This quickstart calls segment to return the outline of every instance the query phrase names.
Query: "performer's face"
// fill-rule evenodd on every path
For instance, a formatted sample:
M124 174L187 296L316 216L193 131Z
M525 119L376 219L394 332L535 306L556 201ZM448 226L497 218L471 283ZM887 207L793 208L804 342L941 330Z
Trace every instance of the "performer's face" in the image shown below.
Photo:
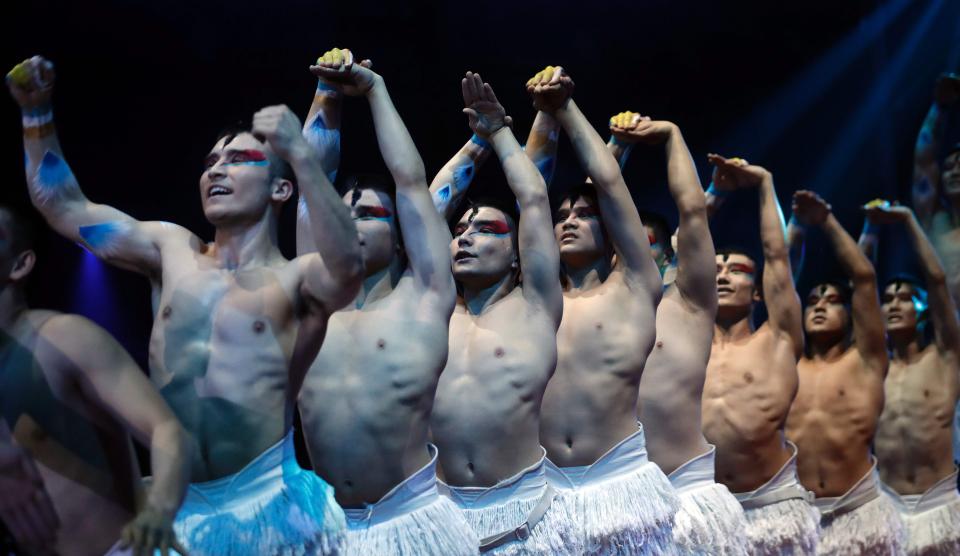
M815 287L808 293L804 315L804 328L808 335L831 335L846 332L848 324L849 315L842 292L833 284L822 284Z
M518 263L514 241L515 225L510 217L498 209L491 207L474 207L465 212L455 227L451 246L452 268L454 278L470 288L482 288L492 285L517 268Z
M751 258L742 254L732 253L716 255L717 273L716 279L718 300L718 307L749 307L756 299L756 285L755 281L756 265Z
M889 332L906 331L916 331L918 322L917 297L912 285L905 282L892 282L885 287L881 302L886 325Z
M344 203L351 208L351 213L357 228L366 274L371 275L384 269L391 263L399 248L394 204L387 193L371 189L350 189L343 196Z
M220 139L205 159L205 168L200 180L200 189L202 205L206 218L215 225L243 222L253 223L259 220L270 203L275 200L285 201L293 191L289 182L273 179L270 167L275 158L268 146L260 142L251 133L240 133L227 143L227 138ZM276 192L276 187L279 182L285 183L288 190L284 192Z
M948 196L955 196L960 195L960 150L957 150L945 158L942 167L941 183L944 193Z
M604 231L600 217L599 208L592 199L581 196L574 201L570 199L565 199L557 211L555 227L555 236L559 245L561 260L566 265L574 267L580 267L591 263L606 254Z

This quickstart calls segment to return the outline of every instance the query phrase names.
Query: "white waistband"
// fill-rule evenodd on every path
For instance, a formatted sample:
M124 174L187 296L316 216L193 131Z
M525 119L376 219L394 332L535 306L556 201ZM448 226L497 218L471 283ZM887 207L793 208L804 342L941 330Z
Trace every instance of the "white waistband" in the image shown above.
M296 461L292 429L279 441L267 449L236 473L214 480L189 484L185 503L205 503L215 507L240 503L251 497L258 496L273 488L282 487L284 473L305 472Z
M890 497L901 513L921 513L960 500L960 494L957 489L957 481L958 471L956 467L953 472L940 480L929 488L922 495L901 495L887 485L881 483L881 487Z
M438 493L436 473L437 449L433 444L428 444L427 448L431 458L428 463L395 486L378 501L373 504L368 504L361 508L343 508L349 527L356 527L362 525L373 526L410 513L420 508L428 505L438 498Z
M643 425L639 425L636 432L625 438L590 465L574 467L560 467L547 460L546 471L549 481L555 488L564 489L574 489L603 481L635 470L648 462Z
M879 476L877 470L877 459L871 455L872 463L870 468L846 493L838 497L816 497L813 502L820 511L823 519L828 519L836 515L852 511L877 498L880 494L879 489Z
M679 492L687 490L695 487L711 485L715 483L715 465L716 447L711 444L707 452L690 459L672 472L668 477L674 489Z
M512 476L489 487L456 487L437 481L441 488L457 505L464 509L474 509L502 505L513 500L523 500L540 497L547 486L547 479L545 473L546 451L541 447L542 453L541 457L536 463Z
M812 496L799 495L807 492L799 482L796 468L797 446L787 439L786 443L792 452L790 457L777 472L774 476L765 483L753 491L733 493L736 498L746 508L758 499L765 499L770 501L766 503L774 503L791 498L812 498Z

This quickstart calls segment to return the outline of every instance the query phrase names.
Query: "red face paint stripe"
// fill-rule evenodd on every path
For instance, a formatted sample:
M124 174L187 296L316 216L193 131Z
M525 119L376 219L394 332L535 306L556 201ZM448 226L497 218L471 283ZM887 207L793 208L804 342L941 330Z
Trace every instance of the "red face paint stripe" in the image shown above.
M380 206L372 206L366 208L366 211L370 216L378 218L387 218L393 215L389 210L384 207Z
M510 231L508 224L504 221L493 221L486 225L492 230L492 233L497 234L508 234Z
M755 269L751 266L746 264L734 263L729 266L729 270L732 271L743 272L753 274Z
M249 149L245 150L239 151L236 154L244 156L250 161L258 162L267 160L265 153L261 151L253 149Z

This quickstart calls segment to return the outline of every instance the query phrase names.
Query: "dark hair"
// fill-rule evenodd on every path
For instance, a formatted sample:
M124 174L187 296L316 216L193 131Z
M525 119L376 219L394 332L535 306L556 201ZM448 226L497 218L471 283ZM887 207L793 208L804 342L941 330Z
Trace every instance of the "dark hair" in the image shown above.
M262 138L252 134L252 125L248 122L240 120L224 127L216 136L215 144L223 138L225 146L231 142L238 136L244 133L253 135L259 141L266 144ZM289 181L295 185L297 184L296 176L292 168L288 162L280 157L275 155L272 161L271 170L272 175Z
M383 193L389 197L394 206L396 205L396 188L395 183L389 175L370 173L359 173L347 175L338 182L337 190L341 196L352 190L371 190Z
M11 238L11 248L14 255L21 253L25 251L34 249L36 228L30 218L24 213L19 211L8 205L0 204L0 213L5 213L7 216L8 225Z
M592 183L581 183L573 186L557 197L554 210L554 216L558 212L563 203L569 200L572 206L579 198L587 198L592 205L598 205L598 200L596 190Z
M817 288L831 286L837 290L841 298L843 305L849 308L851 302L853 290L849 284L841 280L832 279L818 281L810 287L808 291ZM802 299L804 306L806 306L806 299Z

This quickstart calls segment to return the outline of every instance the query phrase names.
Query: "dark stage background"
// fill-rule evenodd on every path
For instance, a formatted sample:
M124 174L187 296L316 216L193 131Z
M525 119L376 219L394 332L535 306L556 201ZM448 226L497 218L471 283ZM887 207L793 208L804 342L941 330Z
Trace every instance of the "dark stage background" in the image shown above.
M66 155L90 200L111 203L137 218L171 220L213 238L199 208L198 185L202 160L219 128L268 104L285 103L305 117L316 82L306 68L323 50L340 45L375 61L432 175L469 136L458 84L465 69L482 72L515 119L518 135L525 136L534 114L523 88L525 80L548 63L565 65L577 84L575 99L600 130L610 115L627 108L680 124L706 185L709 180L706 152L743 156L774 171L782 205L789 211L789 195L798 188L816 189L832 203L842 222L855 234L862 224L856 206L879 195L908 201L914 137L929 105L936 74L956 67L960 53L960 1L711 2L563 2L559 1L446 3L262 1L196 2L91 1L63 3L34 0L6 4L0 61L5 68L36 52L51 58L57 66L56 116ZM151 319L149 287L140 276L106 267L79 248L45 231L40 246L40 261L29 289L32 305L82 313L110 329L145 368ZM19 111L9 97L0 103L0 200L25 206ZM344 116L342 173L383 169L365 101L348 98ZM666 191L663 151L638 148L624 172L639 206L676 217ZM757 244L756 196L744 194L724 208L715 225L717 243ZM831 257L818 256L827 244L814 236L805 281L834 273ZM568 144L563 140L556 187L583 180ZM499 167L493 160L481 172L474 189L503 194L506 190ZM883 273L910 263L906 254L884 261ZM293 220L288 218L282 244L292 254Z

